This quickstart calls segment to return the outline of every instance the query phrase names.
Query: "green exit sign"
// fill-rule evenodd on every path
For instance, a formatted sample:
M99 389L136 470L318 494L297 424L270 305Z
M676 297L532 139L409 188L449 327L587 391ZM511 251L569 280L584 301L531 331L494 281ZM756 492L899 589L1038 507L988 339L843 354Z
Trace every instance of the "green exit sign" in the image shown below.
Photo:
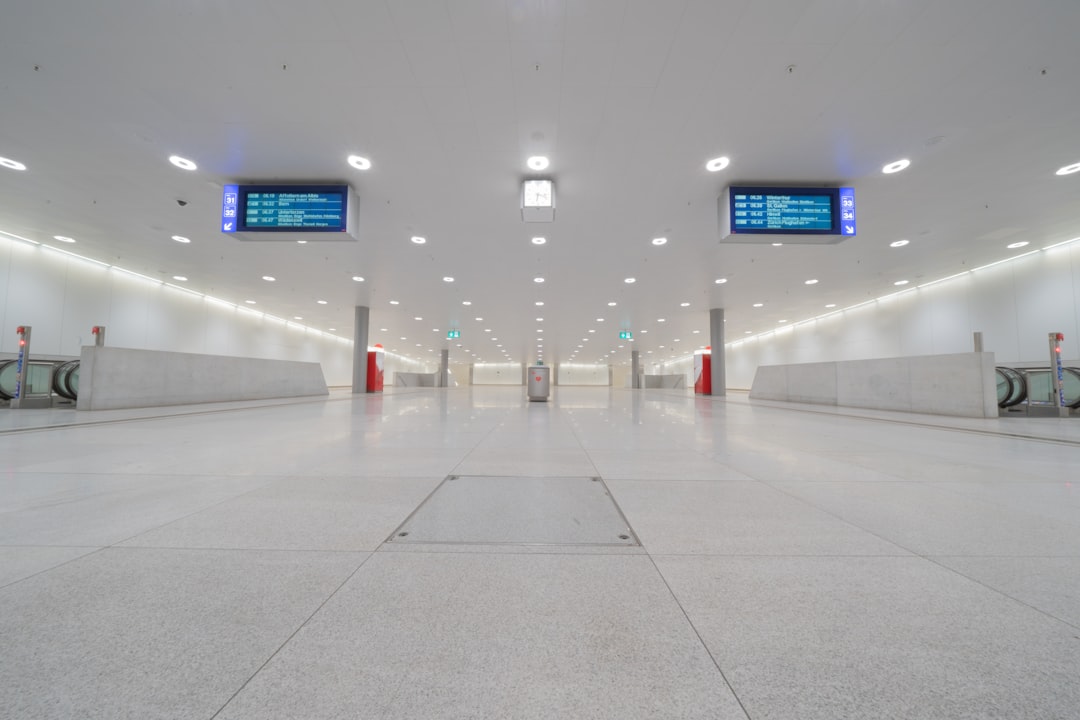
M620 339L626 340L628 339L632 339L632 332L630 331L621 331L619 335Z
M447 334L447 339L455 339L460 337L460 331L456 330L450 330Z

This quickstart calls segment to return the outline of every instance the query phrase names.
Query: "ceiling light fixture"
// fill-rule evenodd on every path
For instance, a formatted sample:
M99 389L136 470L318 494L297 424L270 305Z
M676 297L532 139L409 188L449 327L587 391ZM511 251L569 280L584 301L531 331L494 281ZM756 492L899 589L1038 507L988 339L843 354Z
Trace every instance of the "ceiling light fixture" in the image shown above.
M706 169L711 172L717 172L724 169L729 165L730 161L728 157L722 156L709 160L706 164Z
M890 243L890 247L896 248L906 246L910 241L906 239L902 239Z
M532 156L527 159L526 164L531 170L540 171L547 169L550 163L549 159L545 156Z
M309 242L306 240L296 240L297 244L306 244Z
M1063 167L1057 170L1055 174L1060 176L1069 175L1075 173L1080 172L1080 163L1074 163Z
M170 238L179 243L186 244L192 242L189 238L182 236L174 235Z
M829 303L831 304L827 304L824 306L828 309L835 308L837 304L833 303Z
M0 157L0 165L7 168L18 171L24 171L27 169L26 165L18 161L4 157Z
M370 159L357 155L349 155L347 159L348 164L359 170L366 170L370 169L372 165Z
M542 283L546 280L542 277L536 277L533 279L535 283Z
M754 308L758 308L763 307L764 304L762 303L754 303L753 306Z
M804 284L809 285L813 285L818 283L819 281L816 279L809 279L805 281L804 280Z
M197 169L197 165L192 161L176 155L173 155L168 158L170 163L177 167L185 170L192 171Z
M444 276L443 279L444 282L450 283L454 282L454 278L450 276Z
M907 280L901 280L893 282L894 286L902 286L907 284L910 282Z
M354 276L353 275L352 280L356 282L363 282L366 280L361 276Z
M533 237L531 240L532 244L537 245L542 245L546 243L546 238L542 237Z
M713 282L716 284L723 284L727 282L727 278L718 278Z
M667 243L667 237L657 237L652 239L651 243L655 246L661 246Z
M75 239L65 236L55 235L53 239L66 243L76 243Z
M263 280L268 282L272 282L276 281L276 278L272 276L267 275L262 277Z
M412 236L410 239L413 243L418 245L426 243L426 238L419 236Z
M1007 249L1015 249L1027 246L1030 243L1027 241L1020 241L1012 243L1007 245Z
M632 277L629 277L624 279L624 283L628 284L632 284L636 282L636 278Z
M462 301L462 305L465 306L471 306L471 301Z
M783 243L781 242L775 242L771 244L774 247L779 247L783 246Z
M394 300L390 300L389 303L389 304L394 305L398 305L400 304L399 301Z
M187 277L179 275L175 275L171 277L177 281L185 282L189 279Z
M537 306L544 306L544 302L542 301L536 301L535 304Z
M910 160L906 159L901 159L885 165L882 169L882 172L886 174L891 174L899 172L907 168L910 164Z
M253 305L257 304L257 302L249 299L250 300L245 300L245 303L248 304Z
M328 301L323 300L319 299L321 300L317 300L317 304L323 305L327 305L328 303Z
M683 302L679 304L682 307L689 307L691 303L687 302Z

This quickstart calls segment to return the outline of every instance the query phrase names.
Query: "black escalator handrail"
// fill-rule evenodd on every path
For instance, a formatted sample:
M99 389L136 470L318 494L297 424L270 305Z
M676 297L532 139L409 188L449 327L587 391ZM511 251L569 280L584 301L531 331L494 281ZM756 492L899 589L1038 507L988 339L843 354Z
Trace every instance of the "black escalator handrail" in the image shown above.
M58 365L54 370L52 382L52 388L54 393L69 400L77 400L77 392L72 389L69 383L71 373L78 369L81 360L76 359L63 362Z
M13 395L4 390L2 384L0 384L0 399L5 400L9 400L13 399ZM13 363L18 362L13 359L6 359L4 360L0 360L0 372L2 372L4 368Z
M1025 374L1013 368L1000 366L994 369L1010 381L1010 392L1002 402L999 402L999 407L1006 408L1014 406L1026 400L1028 391Z

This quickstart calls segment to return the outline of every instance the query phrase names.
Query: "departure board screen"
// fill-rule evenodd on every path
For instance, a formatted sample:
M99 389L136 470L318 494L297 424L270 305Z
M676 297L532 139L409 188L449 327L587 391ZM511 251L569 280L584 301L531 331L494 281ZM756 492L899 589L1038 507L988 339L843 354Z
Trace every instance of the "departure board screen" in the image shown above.
M349 192L348 186L302 186L239 185L226 187L223 208L223 232L345 232L347 227Z
M739 187L732 186L729 190L730 214L730 233L735 234L813 234L854 235L854 222L853 191L850 195L851 207L848 206L849 195L842 197L842 190L851 191L845 188ZM851 219L850 232L841 222L844 217Z

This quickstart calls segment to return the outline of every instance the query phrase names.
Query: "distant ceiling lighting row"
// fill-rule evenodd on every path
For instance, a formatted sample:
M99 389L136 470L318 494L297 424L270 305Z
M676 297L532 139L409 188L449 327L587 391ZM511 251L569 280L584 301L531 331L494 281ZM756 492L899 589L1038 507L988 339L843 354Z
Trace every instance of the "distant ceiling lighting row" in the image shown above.
M0 166L19 171L24 171L28 168L26 165L16 160L4 157L0 157Z

